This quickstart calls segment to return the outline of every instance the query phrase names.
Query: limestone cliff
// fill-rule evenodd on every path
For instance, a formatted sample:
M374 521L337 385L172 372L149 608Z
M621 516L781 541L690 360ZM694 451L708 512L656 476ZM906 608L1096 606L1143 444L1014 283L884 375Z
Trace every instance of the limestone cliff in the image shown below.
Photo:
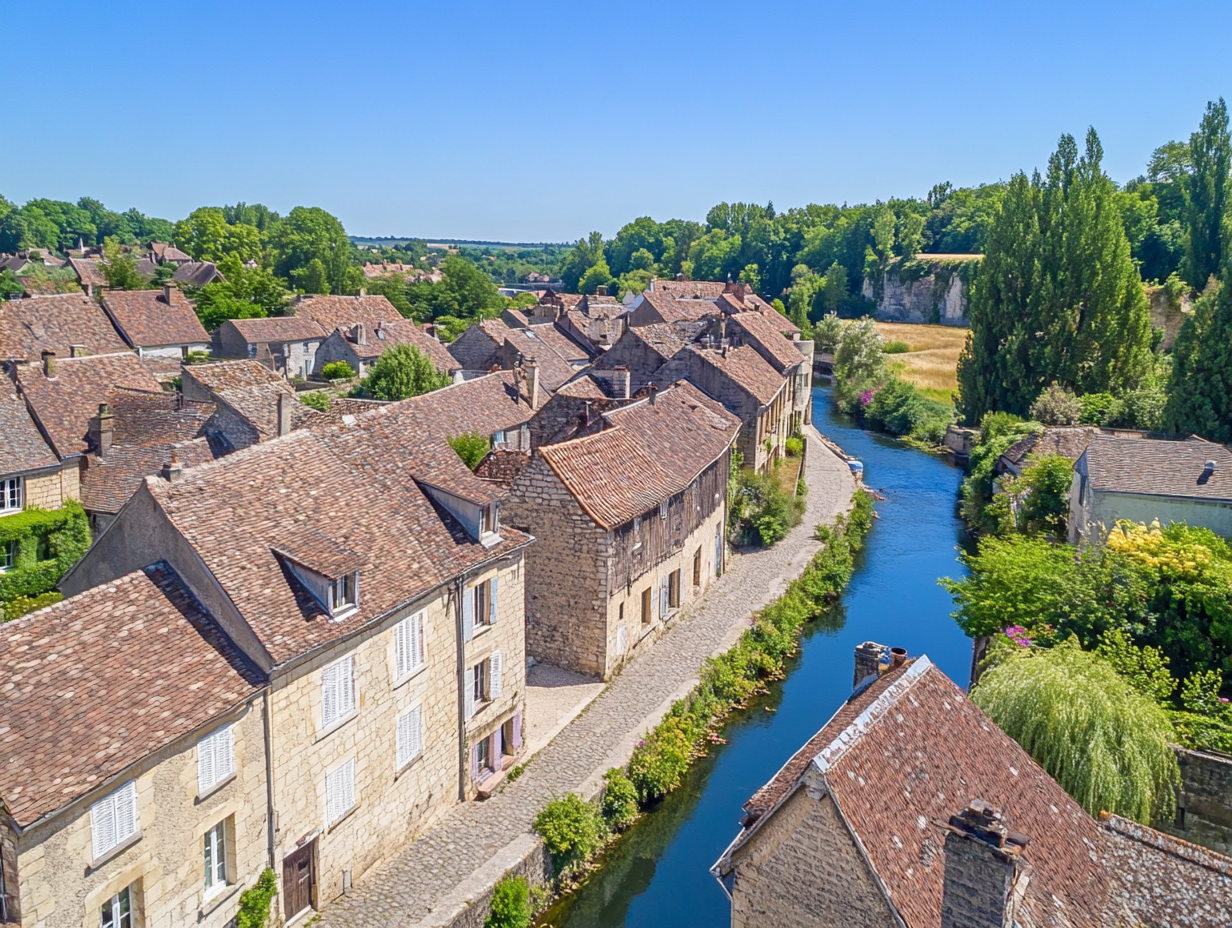
M920 254L907 261L899 259L890 264L880 281L865 277L863 284L863 296L877 303L876 318L887 321L968 326L968 289L972 274L977 267L981 255Z
M1186 316L1192 312L1191 294L1187 292L1177 297L1170 295L1166 287L1160 286L1146 285L1144 289L1149 301L1152 328L1163 329L1162 347L1169 350L1175 341Z

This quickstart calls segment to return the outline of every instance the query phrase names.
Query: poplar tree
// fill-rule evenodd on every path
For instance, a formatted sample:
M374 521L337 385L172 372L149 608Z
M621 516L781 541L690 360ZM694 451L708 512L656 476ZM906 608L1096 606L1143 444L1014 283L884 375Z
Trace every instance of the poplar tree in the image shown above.
M1186 317L1173 348L1173 363L1167 391L1168 397L1164 415L1166 427L1172 431L1195 433L1206 439L1223 443L1232 440L1232 289L1224 284L1215 295L1213 286L1195 302L1193 313ZM1229 271L1226 267L1223 275L1227 280Z
M1229 200L1229 172L1232 167L1232 140L1229 135L1229 120L1225 102L1221 97L1217 102L1209 103L1197 132L1192 135L1189 148L1190 171L1181 175L1184 219L1187 233L1184 277L1196 290L1204 288L1210 276L1217 274L1222 262L1228 256L1224 253Z
M1047 176L1018 174L1011 181L987 236L985 257L973 283L970 304L971 333L959 364L960 406L967 422L977 422L988 411L1007 411L1025 417L1037 395L1052 382L1078 393L1107 392L1117 394L1136 387L1149 370L1151 330L1147 303L1138 272L1132 261L1114 183L1102 172L1102 147L1094 130L1089 129L1082 157L1072 136L1064 135L1049 162Z

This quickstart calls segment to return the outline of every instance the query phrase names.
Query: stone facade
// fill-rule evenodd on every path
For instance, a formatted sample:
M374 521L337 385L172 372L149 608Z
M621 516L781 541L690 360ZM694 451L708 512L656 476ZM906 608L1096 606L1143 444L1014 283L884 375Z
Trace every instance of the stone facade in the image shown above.
M1161 829L1178 837L1226 855L1232 855L1232 757L1178 748L1177 753L1183 784L1178 799L1178 811L1174 822L1160 824Z
M235 919L241 890L253 884L268 861L266 778L262 702L258 695L236 712L218 719L163 751L146 758L103 787L66 806L14 839L10 833L4 843L15 847L20 890L20 924L25 928L98 928L101 905L128 887L136 924L148 928L169 928L188 924L221 928ZM98 861L92 861L91 805L125 783L136 779L139 835ZM197 740L227 724L233 725L236 774L202 796L198 789ZM225 822L227 887L206 899L203 840L207 830ZM10 862L6 855L6 887L10 887Z
M24 503L26 507L35 507L48 510L60 509L66 499L80 499L80 464L78 459L71 458L64 462L59 470L51 473L44 472L28 475L24 479Z
M732 899L732 928L883 928L897 922L875 882L855 842L839 816L828 793L814 796L807 788L798 789L748 843L733 854L734 878L730 891Z
M1192 297L1190 293L1185 293L1175 302L1165 287L1146 285L1144 289L1148 299L1152 327L1164 330L1160 348L1167 350L1172 347L1186 317L1192 313Z

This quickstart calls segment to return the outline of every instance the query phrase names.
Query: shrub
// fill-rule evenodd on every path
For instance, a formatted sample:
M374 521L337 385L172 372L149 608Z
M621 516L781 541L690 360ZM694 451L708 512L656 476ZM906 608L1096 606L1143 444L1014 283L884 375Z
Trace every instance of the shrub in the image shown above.
M604 822L594 807L572 792L563 798L551 801L534 819L534 829L543 839L557 866L566 867L585 861L601 844L604 831Z
M776 477L770 474L756 474L749 472L742 472L737 479L745 541L755 541L765 546L770 546L785 537L789 530L800 522L804 503L785 491Z
M458 455L470 470L474 471L489 452L491 443L488 437L475 432L468 432L448 438L449 445Z
M200 364L209 362L210 358L210 351L190 351L185 359L185 363L192 364Z
M525 877L506 875L495 886L488 915L484 923L485 928L529 928L532 917L529 886Z
M324 364L321 373L322 377L328 380L341 379L348 379L355 376L355 372L348 362L344 361L335 361Z
M328 412L332 404L329 394L321 391L312 391L299 394L299 399L304 405L322 412Z
M687 771L691 758L692 746L679 716L670 715L635 748L629 764L629 778L636 789L641 802L645 804L672 791L679 785Z
M19 596L3 603L3 616L2 621L6 622L11 621L21 616L61 601L64 597L61 593L53 591L37 595L33 597Z
M632 782L621 768L612 768L604 775L607 785L601 811L609 826L615 831L621 831L632 824L638 812L637 791Z
M1053 383L1039 395L1030 408L1030 418L1046 425L1061 426L1072 426L1078 424L1083 412L1083 403L1072 392Z
M13 568L0 575L0 601L8 602L20 597L35 597L52 589L88 548L91 540L88 519L80 504L68 499L61 509L51 511L32 508L0 519L0 545L16 544Z
M900 340L896 340L885 343L882 347L883 354L897 354L908 353L911 347L905 342Z
M266 867L260 875L255 885L246 890L241 894L235 923L237 928L262 928L268 919L271 903L277 892L276 875L272 869Z
M1081 406L1081 411L1079 420L1081 424L1101 426L1118 417L1123 407L1123 403L1110 394L1106 393L1083 394L1079 399Z
M785 451L788 457L798 457L803 453L804 447L804 439L792 436L786 439L785 446Z
M427 393L448 386L452 381L449 375L436 369L430 358L415 346L403 343L395 345L387 349L372 366L367 375L351 394L386 401L398 401Z
M896 378L891 378L883 387L875 392L864 410L864 419L872 428L903 436L911 436L920 441L935 445L943 441L946 429L954 418L951 407L926 398L911 384Z

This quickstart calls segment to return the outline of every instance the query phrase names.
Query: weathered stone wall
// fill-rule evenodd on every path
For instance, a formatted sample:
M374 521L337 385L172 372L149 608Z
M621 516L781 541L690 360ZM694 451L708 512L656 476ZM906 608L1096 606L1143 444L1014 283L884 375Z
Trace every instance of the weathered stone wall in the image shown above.
M136 779L140 828L138 840L93 863L89 806L110 792L112 787L84 797L18 838L18 868L23 928L97 928L102 903L129 886L138 926L157 928L190 925L222 928L236 916L240 891L254 883L267 862L267 811L262 701L257 695L233 721L236 776L202 797L198 795L197 739L226 723L221 719L145 760L114 786ZM205 901L203 845L205 832L222 822L227 822L229 888Z
M963 278L964 265L970 264L973 259L965 258L958 260L939 260L929 263L922 275L902 271L898 263L892 264L884 274L879 288L874 280L865 277L862 290L864 298L877 301L876 318L886 321L963 326L968 325L968 290Z
M897 923L828 794L813 798L807 788L800 788L766 821L748 843L733 853L732 928L832 928L840 925L852 928L884 928Z
M1163 830L1176 836L1224 854L1232 854L1232 757L1208 752L1178 749L1177 753L1182 779L1182 789L1179 796L1176 821L1158 826Z
M70 459L58 472L26 477L24 482L25 500L25 506L51 510L62 508L65 499L78 499L80 495L80 466L78 461Z
M1171 348L1187 315L1192 312L1190 293L1183 294L1178 301L1174 302L1164 287L1148 285L1144 288L1148 298L1152 327L1163 330L1162 348L1167 349Z
M319 377L325 365L333 362L346 361L356 373L361 376L365 373L365 365L357 356L351 344L336 330L315 348L313 354L313 373ZM289 366L288 376L292 376L297 370ZM304 358L300 357L298 363L302 368ZM375 334L370 334L370 338L375 338Z
M761 472L777 449L781 454L781 446L788 432L791 404L786 394L791 387L791 380L785 381L785 388L769 406L763 408L757 399L715 365L707 363L701 352L689 352L688 379L709 396L717 401L741 420L741 426L736 445L743 458L743 465ZM771 450L767 451L763 443L765 438L772 438Z

